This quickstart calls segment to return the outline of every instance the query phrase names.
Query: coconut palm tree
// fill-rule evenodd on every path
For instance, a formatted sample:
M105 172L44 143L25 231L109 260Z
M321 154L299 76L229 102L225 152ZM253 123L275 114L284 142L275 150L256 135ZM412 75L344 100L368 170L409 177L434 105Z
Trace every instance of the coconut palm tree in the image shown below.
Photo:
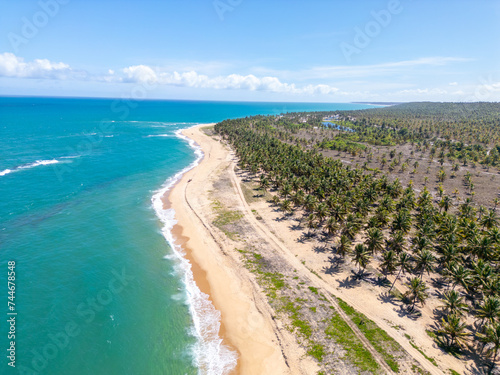
M407 270L409 272L411 269L411 259L408 253L404 252L401 252L398 257L397 262L397 266L399 269L398 273L394 281L389 290L389 294L391 292L396 282L399 278L402 273L404 274Z
M261 174L260 177L259 186L260 184L260 189L263 190L264 194L266 192L270 185L268 178L263 174Z
M482 323L492 324L498 321L500 317L500 299L495 296L488 296L484 301L479 307L476 312L476 316L480 319Z
M330 216L326 221L325 226L325 230L329 238L330 238L334 237L337 232L339 228L339 226L338 224L334 218Z
M382 269L384 274L388 274L392 275L397 270L398 262L398 258L395 252L391 250L384 252L382 256L383 260L380 265Z
M281 203L281 210L287 214L288 214L292 212L292 202L289 200L288 199L284 199Z
M433 269L433 266L435 259L434 255L432 254L430 250L426 249L422 249L417 255L415 259L416 261L416 265L415 270L419 272L420 273L419 277L422 278L424 272L427 271L428 275Z
M464 346L466 342L469 335L466 331L466 323L462 322L459 315L452 314L445 318L443 317L440 323L441 327L438 331L438 333L446 338L446 345L449 347L455 347L460 348Z
M388 240L386 240L387 249L395 251L398 254L404 251L405 249L406 244L406 240L402 232L401 231L397 231L392 233Z
M404 234L408 233L411 228L411 216L409 210L405 209L401 209L403 210L398 211L393 221L391 228L392 232L402 231Z
M411 305L409 309L411 311L413 311L417 303L424 305L427 298L428 297L426 285L424 281L417 277L412 277L407 284L408 290L405 294L405 297L411 301Z
M442 299L443 303L442 310L448 315L455 314L459 316L464 316L468 311L468 305L464 302L464 298L460 295L459 291L451 290L444 293L444 298Z
M306 221L306 227L308 228L308 232L307 235L310 236L311 236L314 230L315 229L316 229L318 225L316 216L312 213L308 215Z
M365 241L365 244L370 252L373 254L379 252L383 250L385 241L383 233L379 228L371 228L367 230L367 237Z
M366 267L369 263L371 258L370 253L366 247L362 244L357 244L354 248L352 256L353 260L356 265L358 265L358 276L360 276L365 269Z
M451 279L452 285L453 290L457 285L461 285L466 291L468 291L472 281L472 277L470 271L461 264L457 264L455 263L450 265L451 268L447 270L447 278Z
M445 212L448 212L449 208L451 204L451 199L448 195L444 195L441 200L440 199L439 205L442 210L443 208Z
M489 210L486 214L481 217L480 223L483 227L483 229L490 229L494 227L498 226L498 217L495 210Z
M341 255L342 258L345 258L346 255L350 253L351 249L351 242L349 238L345 235L341 235L338 243L336 247L336 250L337 254Z
M491 358L492 362L492 367L490 373L494 366L497 359L497 355L500 348L500 323L496 322L496 323L488 325L485 330L484 333L482 332L477 333L477 338L478 336L479 341L483 343L483 347L488 344L489 348L487 354Z

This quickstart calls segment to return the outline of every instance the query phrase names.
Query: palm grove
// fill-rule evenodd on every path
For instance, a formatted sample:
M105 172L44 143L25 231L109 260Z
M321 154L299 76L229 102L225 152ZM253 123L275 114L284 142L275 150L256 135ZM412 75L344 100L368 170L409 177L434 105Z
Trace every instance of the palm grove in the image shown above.
M233 147L239 159L239 165L253 174L259 182L261 189L273 191L273 203L289 216L297 215L308 236L324 236L339 257L350 259L355 264L355 271L360 278L369 264L376 264L383 275L393 275L393 283L386 282L387 292L400 299L408 311L413 312L426 303L431 287L424 280L424 275L436 276L438 287L434 286L442 298L441 313L436 319L434 333L438 342L444 349L456 352L467 349L476 353L494 365L497 359L500 346L500 282L499 271L500 231L496 207L478 209L470 198L462 202L455 209L451 209L450 200L446 193L436 197L426 188L416 193L411 182L404 187L398 179L343 165L341 161L324 156L314 148L305 148L294 134L300 129L312 129L321 125L322 113L317 116L310 116L310 121L299 123L292 120L305 116L257 116L243 119L225 120L215 126L216 132ZM475 129L487 126L490 122L477 120L478 126L463 130L464 134L474 133ZM405 293L400 293L396 285L398 280L405 285ZM354 116L354 111L344 116ZM381 138L387 135L380 131Z

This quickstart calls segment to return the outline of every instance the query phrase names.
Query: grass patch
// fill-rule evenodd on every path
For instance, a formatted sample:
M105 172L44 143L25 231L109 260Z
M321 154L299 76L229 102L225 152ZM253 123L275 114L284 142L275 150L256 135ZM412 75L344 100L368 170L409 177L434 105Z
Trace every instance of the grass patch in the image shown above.
M436 333L430 330L425 330L428 336L434 339L435 340L437 339L437 335L435 334Z
M308 287L310 291L317 295L318 293L318 289L314 287L310 286Z
M320 344L313 344L307 352L309 355L315 358L320 362L322 362L323 358L323 357L326 353L325 354L324 346Z
M312 334L312 329L310 325L306 320L302 320L302 316L300 312L300 306L296 305L286 297L282 297L283 307L279 310L286 312L291 320L291 326L293 327L292 332L296 329L304 338L309 339Z
M214 130L214 126L212 125L208 126L206 126L201 128L202 132L209 136L214 136L215 134Z
M380 353L384 360L394 372L399 372L400 369L397 360L391 352L397 351L398 352L403 351L401 346L391 337L385 331L380 328L372 321L362 314L357 311L342 300L338 298L339 305L342 309L352 320L372 345L376 351Z
M418 346L411 341L410 340L410 345L415 349L421 353L425 358L435 366L438 367L437 361L433 358L432 357L428 357Z
M418 373L424 375L430 374L428 372L423 370L419 367L417 365L413 364L412 366L412 370L414 373Z
M381 368L369 351L364 346L346 322L342 319L338 313L334 313L325 331L326 335L334 340L346 350L346 357L362 371L369 371L373 373L377 372Z
M453 375L462 375L456 371L452 369L449 369L450 374Z
M237 239L238 234L229 230L227 226L234 223L239 220L244 216L240 211L236 210L229 210L224 208L222 204L217 200L212 201L212 209L216 212L216 216L214 220L213 219L213 224L222 231L228 237L232 240Z
M254 186L251 182L247 182L245 183L241 183L241 188L245 199L249 204L252 203L256 202L263 196L263 192L254 190Z
M284 279L284 275L280 273L276 272L264 271L265 261L264 257L260 254L255 252L241 250L237 250L246 256L244 260L246 267L257 276L257 279L260 285L264 287L267 293L266 294L269 298L273 300L277 298L277 291L287 286Z

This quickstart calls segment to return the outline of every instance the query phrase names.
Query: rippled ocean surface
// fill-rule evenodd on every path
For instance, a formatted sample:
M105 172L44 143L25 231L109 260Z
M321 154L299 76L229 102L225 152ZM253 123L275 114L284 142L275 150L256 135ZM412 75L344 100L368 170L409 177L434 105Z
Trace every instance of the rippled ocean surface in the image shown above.
M172 224L172 213L164 210L159 203L159 194L175 181L180 172L193 165L201 155L177 131L197 124L259 114L278 114L283 112L367 108L357 104L273 103L178 101L134 101L106 99L41 98L0 97L0 286L0 302L4 316L0 338L4 355L9 347L7 313L7 261L15 261L16 367L10 368L5 354L0 364L1 374L48 374L52 375L107 374L198 374L200 364L206 369L204 373L221 374L230 366L235 356L221 349L218 342L203 342L197 332L201 324L214 325L213 312L201 303L190 277L189 265L169 244L169 228Z

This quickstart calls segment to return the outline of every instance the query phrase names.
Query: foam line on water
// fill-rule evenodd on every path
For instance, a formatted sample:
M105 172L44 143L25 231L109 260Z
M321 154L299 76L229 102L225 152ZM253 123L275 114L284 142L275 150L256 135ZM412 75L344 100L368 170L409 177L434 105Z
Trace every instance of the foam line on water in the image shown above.
M200 147L192 140L184 136L181 129L175 132L176 136L188 142L190 147L194 149L196 160L187 167L166 181L162 187L152 196L152 203L156 213L164 225L161 232L173 251L173 254L183 270L183 276L187 294L187 300L194 326L192 334L197 338L197 342L192 349L194 364L199 368L199 374L214 375L221 375L226 374L233 370L237 363L237 354L224 345L219 335L221 316L220 312L216 310L206 294L202 293L195 282L189 261L184 257L185 253L181 247L175 244L171 230L176 223L174 209L164 210L162 198L167 191L171 189L184 173L197 166L203 157L203 153Z
M60 161L56 159L53 159L49 160L38 160L32 163L21 165L17 167L11 169L9 168L4 170L0 172L0 176L4 176L11 173L18 172L22 170L34 168L40 166L44 166L59 163Z

